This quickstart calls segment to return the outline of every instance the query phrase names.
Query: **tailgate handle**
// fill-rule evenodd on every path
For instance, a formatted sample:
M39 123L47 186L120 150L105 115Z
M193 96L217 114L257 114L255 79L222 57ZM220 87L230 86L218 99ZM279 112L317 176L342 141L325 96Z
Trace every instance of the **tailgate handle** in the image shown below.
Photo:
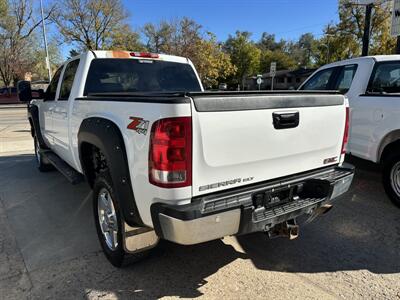
M299 112L294 112L292 113L273 113L273 124L275 129L283 129L294 128L298 126L299 124Z

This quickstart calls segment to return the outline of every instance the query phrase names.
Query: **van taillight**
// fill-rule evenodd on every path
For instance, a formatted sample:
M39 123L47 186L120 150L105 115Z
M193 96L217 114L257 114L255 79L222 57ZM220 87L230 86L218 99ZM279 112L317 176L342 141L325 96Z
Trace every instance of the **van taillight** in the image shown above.
M350 114L349 107L346 107L346 115L345 126L343 139L341 153L344 154L346 153L346 146L348 142L349 136L350 118Z
M178 117L172 118L161 119L153 123L151 131L149 157L149 177L150 183L160 187L169 188L174 188L191 186L192 182L192 121L191 117Z

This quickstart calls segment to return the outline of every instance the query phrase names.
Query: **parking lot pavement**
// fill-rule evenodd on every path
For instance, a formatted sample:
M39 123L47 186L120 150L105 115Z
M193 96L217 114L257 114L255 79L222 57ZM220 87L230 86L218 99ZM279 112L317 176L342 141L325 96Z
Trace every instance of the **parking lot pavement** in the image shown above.
M354 298L400 299L400 210L392 205L384 193L380 180L379 170L365 162L352 159L358 169L350 193L336 202L331 212L301 227L299 239L292 241L281 239L268 240L264 234L255 234L236 238L232 237L195 246L185 247L166 242L161 243L148 259L123 269L116 269L107 262L100 250L95 233L91 208L91 194L85 183L73 187L57 172L41 173L36 169L32 148L16 152L8 149L0 154L0 299L13 299L29 298L40 299L86 298L90 299L165 298L199 297L216 298L312 298L317 299ZM10 132L27 125L18 112L7 112ZM31 139L28 132L24 132L24 137L17 141L28 144ZM3 111L0 109L0 126L5 126L2 122Z

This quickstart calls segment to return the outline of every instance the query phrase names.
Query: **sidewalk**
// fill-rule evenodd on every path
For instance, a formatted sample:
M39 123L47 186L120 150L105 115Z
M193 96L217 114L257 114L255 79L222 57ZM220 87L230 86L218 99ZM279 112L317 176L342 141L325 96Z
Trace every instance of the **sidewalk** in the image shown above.
M23 108L27 108L27 104L26 103L23 103L19 104L0 104L0 109L8 109Z

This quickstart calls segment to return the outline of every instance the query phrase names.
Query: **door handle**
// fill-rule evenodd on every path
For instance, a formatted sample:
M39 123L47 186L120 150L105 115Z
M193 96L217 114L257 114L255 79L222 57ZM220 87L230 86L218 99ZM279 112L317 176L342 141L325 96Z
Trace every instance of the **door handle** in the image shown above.
M294 128L298 126L299 124L299 112L294 112L292 113L273 113L273 124L275 129L283 129Z

